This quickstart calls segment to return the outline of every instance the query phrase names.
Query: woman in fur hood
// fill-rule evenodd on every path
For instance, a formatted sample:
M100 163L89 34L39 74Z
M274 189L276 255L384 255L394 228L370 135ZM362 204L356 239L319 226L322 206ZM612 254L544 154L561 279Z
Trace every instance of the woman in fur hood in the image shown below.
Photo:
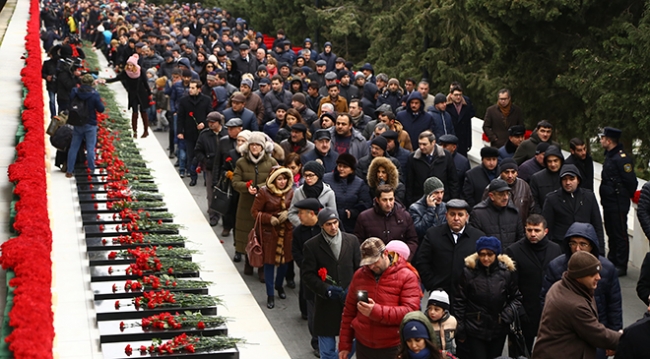
M377 157L372 161L368 170L367 181L370 193L370 198L375 198L375 192L377 187L382 184L387 184L394 188L396 198L400 203L405 204L405 199L406 189L403 183L399 182L399 173L396 167L388 157Z
M510 257L501 253L501 242L495 237L481 237L476 243L476 253L465 258L465 265L459 286L459 290L453 303L454 313L458 322L456 333L458 357L468 357L476 359L488 359L500 356L509 330L509 325L513 322L521 307L521 293L519 292L515 272L515 264Z

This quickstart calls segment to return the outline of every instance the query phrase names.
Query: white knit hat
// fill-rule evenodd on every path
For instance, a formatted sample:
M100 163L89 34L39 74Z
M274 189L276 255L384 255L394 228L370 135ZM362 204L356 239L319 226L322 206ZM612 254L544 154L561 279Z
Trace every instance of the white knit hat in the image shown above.
M449 310L450 303L448 294L443 290L439 289L432 291L428 300L427 306L433 305L436 306L440 307L446 310Z

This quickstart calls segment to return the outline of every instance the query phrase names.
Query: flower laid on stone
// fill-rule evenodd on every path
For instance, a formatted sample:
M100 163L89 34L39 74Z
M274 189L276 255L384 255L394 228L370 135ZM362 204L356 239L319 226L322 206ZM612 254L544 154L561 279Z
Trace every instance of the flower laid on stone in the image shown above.
M205 316L198 312L193 313L189 311L187 311L182 314L177 313L173 314L166 312L151 316L142 318L140 325L143 328L150 328L162 330L167 329L196 328L203 331L206 327L211 328L218 327L222 325L226 322L226 318L219 316Z
M224 336L202 337L196 336L190 336L184 333L175 337L168 341L164 342L160 339L154 339L149 347L144 348L140 347L141 353L147 351L150 353L167 354L182 353L209 352L235 348L237 344L245 344L245 339L235 338ZM125 351L132 350L130 345L126 346Z

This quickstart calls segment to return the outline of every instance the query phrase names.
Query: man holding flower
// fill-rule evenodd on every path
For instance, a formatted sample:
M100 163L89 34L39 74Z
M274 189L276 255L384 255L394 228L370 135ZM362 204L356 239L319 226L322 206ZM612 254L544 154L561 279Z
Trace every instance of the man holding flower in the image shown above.
M212 112L211 99L207 96L202 94L200 90L202 85L200 80L191 80L190 82L188 94L181 98L177 109L178 123L178 139L185 141L187 154L186 159L186 166L191 179L189 186L195 186L197 181L196 167L193 163L194 155L194 151L200 132L208 126L206 120L208 113Z
M321 228L321 233L309 240L304 245L303 254L304 258L301 266L302 279L309 290L315 292L314 325L314 334L319 337L320 359L337 359L336 338L339 334L342 312L347 293L347 289L361 260L359 241L356 236L342 232L339 228L340 222L337 211L326 208L318 213L318 224Z

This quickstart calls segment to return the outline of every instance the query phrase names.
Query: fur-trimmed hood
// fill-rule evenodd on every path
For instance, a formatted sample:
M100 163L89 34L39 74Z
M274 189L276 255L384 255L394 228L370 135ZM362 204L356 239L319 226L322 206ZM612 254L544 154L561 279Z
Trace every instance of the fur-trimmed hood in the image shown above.
M391 185L395 189L397 189L399 182L399 175L398 171L396 167L389 158L381 156L373 159L369 167L367 177L367 181L370 188L375 188L378 186L377 173L379 167L384 167L387 173L387 184Z
M268 177L266 181L266 185L270 192L276 195L285 194L293 189L293 173L288 168L284 167L280 167L272 171ZM278 190L275 186L274 182L282 173L286 176L288 180L287 186L282 190Z
M497 256L498 265L502 268L513 272L516 270L515 263L507 254L501 254ZM465 266L471 269L475 269L478 261L478 253L474 253L474 254L467 256L464 261L465 262Z

